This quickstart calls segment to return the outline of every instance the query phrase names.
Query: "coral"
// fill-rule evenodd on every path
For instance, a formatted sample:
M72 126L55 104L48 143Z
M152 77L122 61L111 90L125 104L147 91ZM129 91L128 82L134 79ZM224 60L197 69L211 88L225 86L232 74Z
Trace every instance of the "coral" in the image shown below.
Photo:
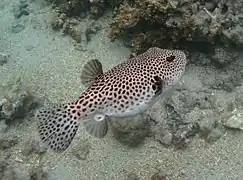
M90 10L90 12L93 18L96 19L102 16L104 12L105 6L104 0L90 0L91 5Z
M130 6L127 4L125 5L121 5L119 9L119 13L114 19L112 24L111 25L112 30L110 35L112 39L113 38L119 36L122 32L129 28L136 26L139 20L140 14L139 15L139 10Z
M102 26L98 23L94 21L82 22L77 20L73 18L68 18L63 12L62 14L58 14L53 17L51 23L53 30L57 30L60 29L63 34L67 34L71 36L73 40L74 40L78 43L81 43L82 41L86 41L87 44L90 40L91 40L92 36L98 32L101 28Z
M64 3L60 4L59 9L58 7L58 11L61 13L65 13L65 14L70 17L73 16L80 16L81 13L88 10L90 5L90 4L89 0L69 0Z
M51 22L51 25L54 31L55 30L61 29L61 30L63 34L67 34L71 36L77 43L80 43L82 40L83 29L81 25L77 25L80 23L77 20L68 18L67 17L64 13L60 13L62 14L56 14L58 15L54 16Z
M53 0L45 0L51 3L53 3L57 6L57 10L59 14L65 13L64 14L68 17L81 17L87 13L89 11L92 16L95 19L103 15L104 9L105 9L105 5L104 0Z
M79 16L84 12L88 11L90 6L90 1L88 0L46 0L46 2L53 4L57 7L57 8L58 13L63 13L69 17L75 16Z
M239 22L241 18L240 13L233 12L233 10L237 9L237 12L241 12L239 8L234 8L234 3L222 0L220 1L214 1L214 3L209 3L205 1L186 0L182 1L168 0L135 0L135 4L129 4L121 5L116 14L110 26L110 37L112 40L124 36L131 36L132 40L132 49L134 53L140 53L147 49L150 46L167 47L176 46L185 41L192 42L206 42L210 44L232 41L235 44L242 44L242 36L243 32L241 27L242 23ZM239 3L239 7L243 7L243 3Z
M77 0L74 0L70 1L54 1L57 6L57 12L52 18L50 22L51 26L53 30L61 30L63 34L68 35L69 35L78 43L80 43L87 38L87 34L91 34L90 33L85 31L90 31L90 27L89 27L85 29L86 25L87 26L93 21L101 16L102 16L105 7L104 6L104 2L103 0L95 1L87 0L81 1ZM84 20L83 22L81 18L86 16L89 12L91 19L88 21Z

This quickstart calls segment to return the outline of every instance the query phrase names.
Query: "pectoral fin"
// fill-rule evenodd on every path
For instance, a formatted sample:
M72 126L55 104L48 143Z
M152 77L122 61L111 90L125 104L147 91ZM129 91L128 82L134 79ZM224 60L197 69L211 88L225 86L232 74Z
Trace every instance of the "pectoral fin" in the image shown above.
M95 137L100 138L104 138L108 131L108 120L104 117L106 116L98 114L93 117L93 119L85 120L83 123L88 133Z
M165 87L165 82L158 76L154 76L154 78L152 82L153 82L152 87L152 88L154 92L154 96L157 97L162 93Z

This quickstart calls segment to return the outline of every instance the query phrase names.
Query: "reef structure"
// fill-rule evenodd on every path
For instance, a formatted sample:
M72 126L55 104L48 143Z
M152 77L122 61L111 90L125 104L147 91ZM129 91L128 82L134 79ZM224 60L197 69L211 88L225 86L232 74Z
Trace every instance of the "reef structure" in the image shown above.
M243 3L239 0L234 2L225 0L179 0L136 0L134 1L128 1L120 6L117 10L110 26L110 33L109 35L112 40L119 38L127 38L131 40L130 46L132 47L132 52L136 54L144 52L148 47L155 46L165 48L174 47L186 42L193 43L206 43L210 44L221 43L230 43L237 46L243 46L243 30L242 25L243 25L241 9L243 8Z

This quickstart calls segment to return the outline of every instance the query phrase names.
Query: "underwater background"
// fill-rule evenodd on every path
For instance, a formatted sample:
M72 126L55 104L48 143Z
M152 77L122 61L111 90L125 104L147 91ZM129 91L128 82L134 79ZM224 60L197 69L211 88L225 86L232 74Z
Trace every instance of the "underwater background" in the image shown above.
M0 0L0 179L7 180L163 180L243 180L243 61L242 47L243 43L243 0L180 0L46 0ZM187 53L188 61L186 71L170 97L158 102L144 113L126 121L110 121L110 129L106 137L100 139L90 136L81 126L69 148L64 153L55 153L43 145L40 141L34 116L35 110L49 102L56 103L68 102L78 97L86 88L82 85L80 76L84 65L91 59L101 60L104 72L125 60L146 51L149 47L156 47L182 50Z

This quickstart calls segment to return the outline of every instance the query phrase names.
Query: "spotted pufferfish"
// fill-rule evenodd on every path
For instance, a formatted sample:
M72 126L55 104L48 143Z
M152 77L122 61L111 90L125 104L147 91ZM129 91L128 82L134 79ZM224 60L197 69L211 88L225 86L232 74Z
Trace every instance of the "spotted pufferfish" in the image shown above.
M82 123L87 131L92 135L99 138L103 138L108 133L108 127L107 118L112 117L121 119L127 117L134 116L145 111L161 98L163 98L164 94L170 90L173 85L176 84L184 72L187 61L185 53L180 50L174 50L162 49L155 47L151 47L144 53L123 62L104 73L102 69L102 65L100 61L96 59L92 59L85 65L81 75L82 83L88 87L86 91L82 93L80 97L72 102L64 104L57 104L47 105L37 110L35 117L37 121L39 135L43 142L54 151L59 152L66 150L71 143L77 131L80 124Z

